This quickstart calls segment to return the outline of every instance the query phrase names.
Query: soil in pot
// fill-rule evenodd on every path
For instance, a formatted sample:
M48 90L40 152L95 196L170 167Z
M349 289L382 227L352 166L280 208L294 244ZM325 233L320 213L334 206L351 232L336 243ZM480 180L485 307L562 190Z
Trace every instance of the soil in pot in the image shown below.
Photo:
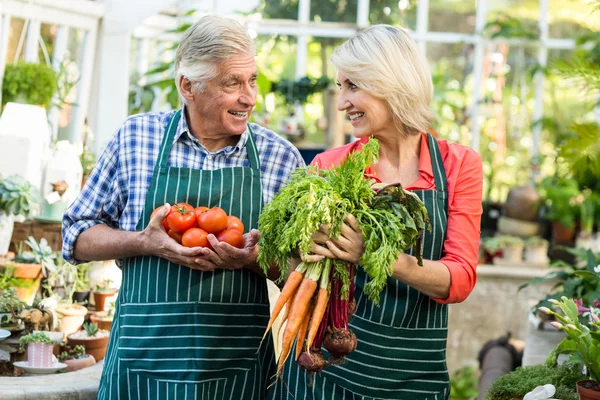
M107 348L110 333L107 331L99 331L95 337L89 337L85 331L78 331L68 336L68 345L72 346L81 345L85 347L86 353L91 355L98 361L102 360L105 356Z
M600 400L600 385L596 382L592 380L586 380L577 382L577 391L579 395L579 400Z

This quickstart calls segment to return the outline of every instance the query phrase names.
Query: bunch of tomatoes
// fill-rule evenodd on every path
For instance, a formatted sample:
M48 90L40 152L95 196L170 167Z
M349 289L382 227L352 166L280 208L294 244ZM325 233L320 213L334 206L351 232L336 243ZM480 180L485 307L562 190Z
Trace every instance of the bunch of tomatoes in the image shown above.
M185 203L178 203L171 206L172 207L162 223L163 227L169 236L185 247L202 247L213 248L207 238L209 234L214 234L217 239L221 242L225 242L236 248L242 248L244 245L244 226L241 220L235 216L228 216L224 210L218 207L211 208L200 206L195 208L189 204ZM163 207L161 206L153 211L151 218Z

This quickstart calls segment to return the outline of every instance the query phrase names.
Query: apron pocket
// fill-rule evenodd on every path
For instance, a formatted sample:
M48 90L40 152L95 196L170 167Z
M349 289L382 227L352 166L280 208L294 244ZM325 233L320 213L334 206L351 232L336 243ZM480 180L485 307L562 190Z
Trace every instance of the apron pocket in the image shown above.
M354 331L358 339L357 349L349 355L344 365L324 369L323 376L362 396L390 399L425 399L444 398L448 394L449 380L445 357L447 331L443 329L414 329L394 328L380 324L355 316L348 327Z
M268 306L261 304L238 304L218 303L178 302L166 303L122 304L120 318L119 356L121 365L131 372L157 380L192 383L221 378L225 375L245 372L255 367L258 363L257 351L268 320Z

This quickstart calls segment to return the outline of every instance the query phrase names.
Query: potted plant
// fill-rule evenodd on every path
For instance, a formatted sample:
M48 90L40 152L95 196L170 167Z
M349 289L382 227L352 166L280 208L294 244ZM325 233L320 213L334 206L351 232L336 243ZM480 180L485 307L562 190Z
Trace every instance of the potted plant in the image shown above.
M450 381L450 386L451 390L450 395L451 400L468 400L472 398L476 398L478 394L477 388L478 386L478 381L475 375L472 367L466 366L459 369L454 372Z
M77 345L66 351L61 352L57 358L61 362L67 365L64 372L71 372L88 367L97 363L92 355L86 353L85 347L81 345Z
M90 318L91 322L96 323L100 329L106 330L110 330L112 325L116 308L116 302L112 301L107 311L101 311L91 314Z
M107 297L110 297L116 294L117 290L112 287L113 282L109 279L105 279L105 280L98 284L96 286L93 292L95 304L96 311L104 311L105 302Z
M16 175L12 175L4 179L0 178L0 255L7 254L14 226L14 216L20 216L27 217L30 211L30 207L36 197L35 190L30 183L20 176Z
M579 204L577 204L577 197L581 194L577 180L570 178L547 177L542 182L542 188L544 192L544 199L547 209L546 218L552 222L552 230L554 243L570 243L573 239L575 232L575 224L579 214Z
M52 358L53 354L54 341L42 332L38 332L22 336L19 341L19 352L22 353L27 345L28 358L27 359L28 365L34 367L48 367L52 366L53 362Z
M547 255L548 251L549 243L548 241L538 236L533 236L526 239L525 244L525 260L527 264L534 265L541 265L545 266L549 264L549 260Z
M17 328L20 324L19 320L14 318L14 314L20 314L26 305L17 297L15 288L7 288L1 291L0 300L0 328L4 329Z
M515 236L505 235L498 235L497 238L499 245L502 250L502 255L501 260L507 263L511 263L520 264L522 261L524 245L524 241L520 238Z
M71 334L67 336L67 343L71 346L81 345L85 347L86 352L94 357L98 362L104 358L106 351L110 334L107 330L99 330L97 324L87 322L82 325L84 329Z
M6 66L4 74L2 89L2 103L3 105L9 102L17 102L43 106L48 110L52 104L52 98L57 91L58 87L58 79L57 74L52 66L41 63L19 63L15 65L10 64Z
M551 384L555 386L556 390L554 398L564 400L577 400L578 396L575 389L576 382L584 377L580 370L569 365L564 365L553 367L545 365L533 365L529 366L520 367L513 371L496 379L490 387L485 397L486 400L504 400L521 399L528 393L534 390L536 387Z
M483 252L484 263L488 264L492 264L495 257L500 257L502 254L502 250L500 244L496 236L491 236L489 237L484 237L481 241L481 245Z
M91 281L89 275L89 264L85 263L76 266L77 272L75 283L74 291L72 297L73 302L76 302L80 304L84 305L88 303L91 290Z
M559 345L552 351L547 360L548 365L556 365L559 354L567 354L571 356L566 362L586 371L588 378L577 382L577 390L581 400L600 399L600 318L595 312L589 312L587 319L580 315L590 309L584 309L573 300L563 296L560 301L552 299L551 303L563 312L556 312L552 309L543 306L539 310L558 319L551 324L561 330L567 335Z

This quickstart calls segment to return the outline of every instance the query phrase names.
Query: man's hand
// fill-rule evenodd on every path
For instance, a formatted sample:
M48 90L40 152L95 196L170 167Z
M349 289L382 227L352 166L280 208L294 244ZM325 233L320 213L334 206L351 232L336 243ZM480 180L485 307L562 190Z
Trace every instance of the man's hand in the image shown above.
M183 246L178 243L167 234L162 226L163 219L167 216L171 207L169 204L165 204L161 210L156 213L147 226L142 232L142 239L143 253L163 258L174 263L183 265L192 269L205 270L213 270L214 268L205 266L196 262L198 256L203 254L204 248L200 247L189 248Z
M219 242L213 234L208 234L208 239L213 249L201 248L201 256L195 260L196 264L209 270L218 269L228 269L233 270L242 268L255 263L258 255L258 249L257 245L260 235L258 230L254 229L244 235L244 247L240 249L232 246L225 242Z

